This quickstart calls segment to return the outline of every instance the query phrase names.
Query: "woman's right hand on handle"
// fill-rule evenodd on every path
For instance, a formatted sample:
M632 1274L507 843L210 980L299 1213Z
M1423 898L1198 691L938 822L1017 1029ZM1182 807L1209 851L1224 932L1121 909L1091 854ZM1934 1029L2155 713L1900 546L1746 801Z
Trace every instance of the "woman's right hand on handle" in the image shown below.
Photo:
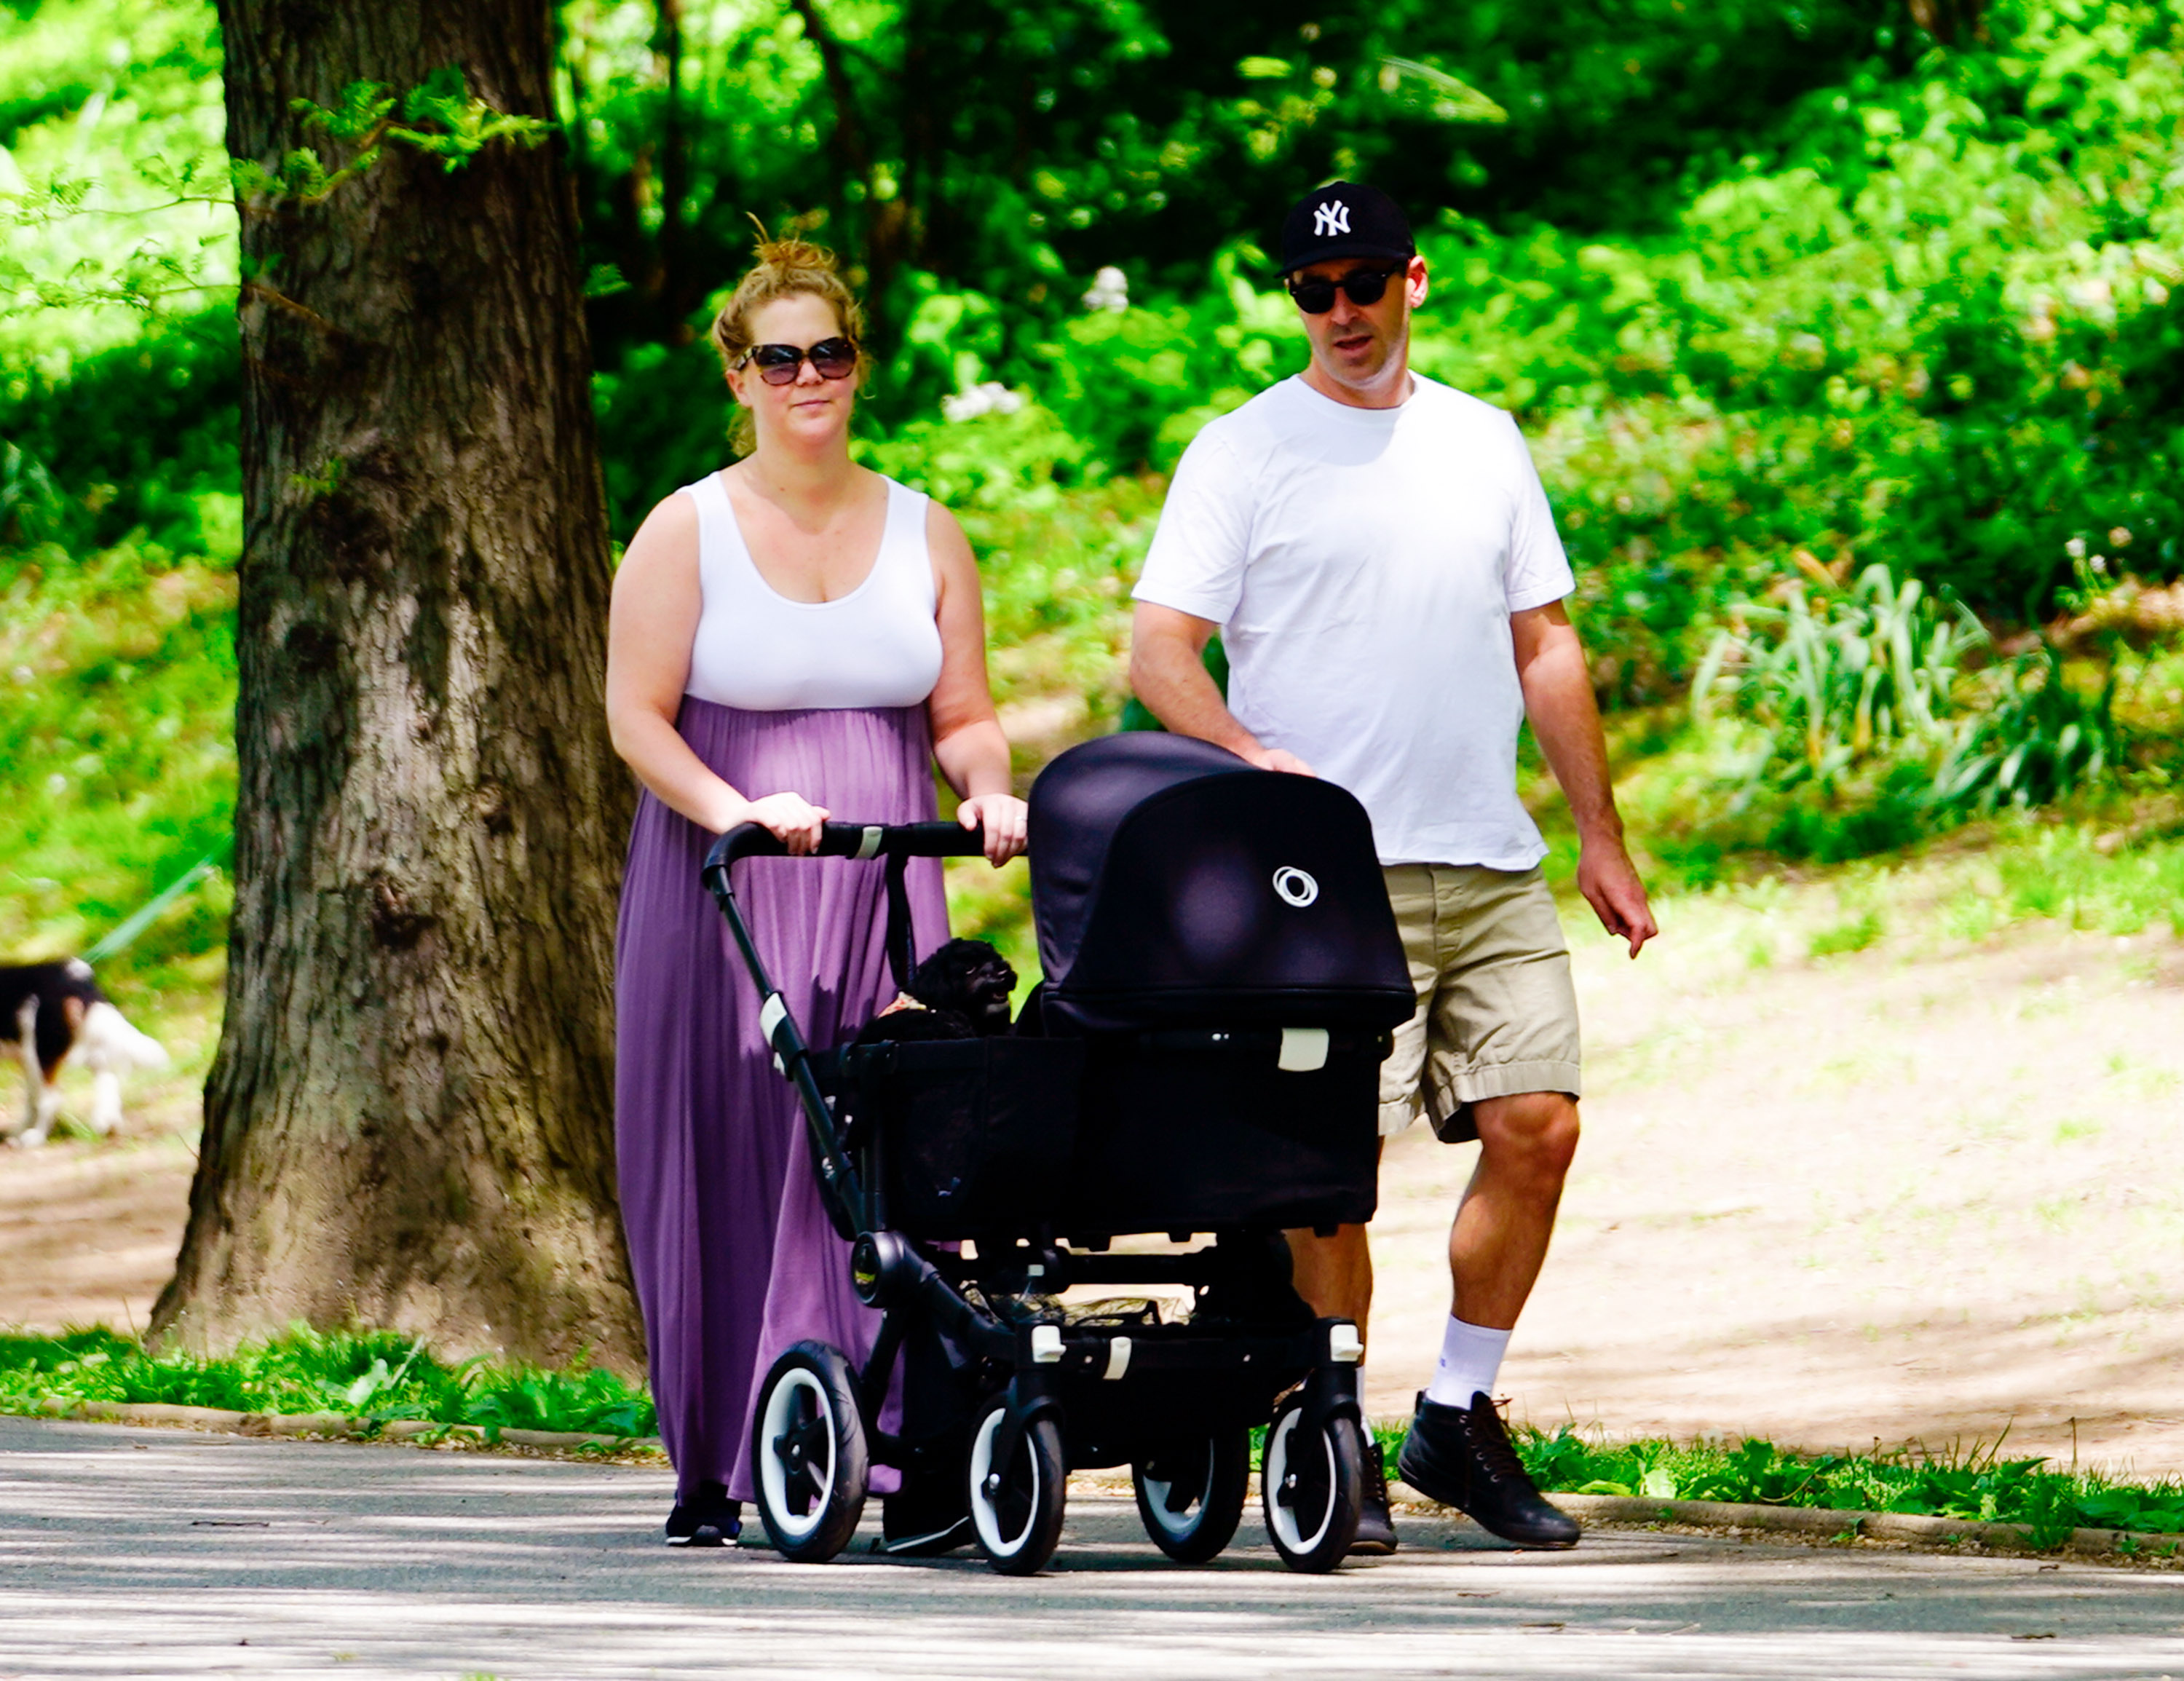
M831 814L828 809L812 805L796 793L785 792L749 801L739 821L756 822L784 843L791 856L807 856L816 851L821 842L822 826Z

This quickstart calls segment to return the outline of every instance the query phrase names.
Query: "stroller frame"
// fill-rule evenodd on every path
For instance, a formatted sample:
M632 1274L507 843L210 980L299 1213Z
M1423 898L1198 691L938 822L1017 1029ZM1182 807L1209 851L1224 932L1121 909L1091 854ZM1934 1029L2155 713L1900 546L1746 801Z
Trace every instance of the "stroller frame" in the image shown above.
M972 1539L1003 1574L1036 1572L1058 1545L1068 1470L1130 1463L1141 1516L1154 1541L1180 1562L1210 1560L1232 1537L1245 1501L1250 1428L1268 1424L1262 1496L1271 1540L1293 1569L1332 1570L1354 1539L1364 1489L1365 1430L1356 1377L1363 1349L1353 1321L1313 1317L1290 1288L1289 1250L1278 1228L1216 1231L1212 1244L1178 1253L1111 1253L1108 1233L1062 1233L1043 1223L976 1239L975 1256L896 1230L887 1218L883 1127L845 1127L840 1097L857 1064L868 1069L889 1044L813 1051L770 977L734 891L730 870L741 859L787 856L786 845L761 827L746 823L723 834L706 855L701 879L723 915L760 998L760 1027L800 1102L822 1203L836 1233L850 1244L852 1287L882 1316L872 1350L860 1370L841 1350L800 1342L775 1362L754 1405L753 1462L761 1517L777 1550L801 1561L824 1561L849 1544L861 1516L871 1465L896 1467L928 1497L952 1473L968 1498L971 1536L957 1517L893 1539L883 1550L931 1556ZM910 859L981 854L980 832L939 821L896 825L827 822L815 856L874 860L885 870L888 959L898 987L907 983L914 957L905 873ZM949 1348L956 1392L969 1396L968 1417L922 1439L879 1428L890 1387L911 1345ZM1179 1323L1146 1316L1072 1322L1049 1299L1076 1283L1191 1286L1199 1306Z

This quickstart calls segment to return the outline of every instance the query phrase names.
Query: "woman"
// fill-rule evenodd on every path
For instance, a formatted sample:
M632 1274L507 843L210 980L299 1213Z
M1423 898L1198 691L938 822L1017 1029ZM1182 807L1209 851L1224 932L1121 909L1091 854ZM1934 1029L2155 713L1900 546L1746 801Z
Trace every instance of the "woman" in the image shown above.
M763 825L799 856L813 851L827 818L896 823L933 818L935 760L996 866L1022 850L1026 808L1010 794L1010 754L988 693L979 581L968 543L947 509L850 459L849 422L863 372L861 311L826 251L788 239L766 242L714 324L746 458L671 496L649 514L623 559L612 593L607 702L613 743L644 785L630 846L617 938L617 1139L621 1208L648 1335L652 1387L678 1491L666 1530L670 1545L733 1539L752 1489L749 1415L765 1371L795 1340L822 1338L861 1361L878 1321L851 1294L845 1255L820 1205L796 1101L762 1043L755 992L698 873L714 837L746 821ZM848 1038L889 999L882 871L858 860L767 860L738 866L738 883L768 970L813 1045ZM947 937L939 861L920 860L909 879L919 950ZM876 1468L874 1489L890 1493L894 1473Z

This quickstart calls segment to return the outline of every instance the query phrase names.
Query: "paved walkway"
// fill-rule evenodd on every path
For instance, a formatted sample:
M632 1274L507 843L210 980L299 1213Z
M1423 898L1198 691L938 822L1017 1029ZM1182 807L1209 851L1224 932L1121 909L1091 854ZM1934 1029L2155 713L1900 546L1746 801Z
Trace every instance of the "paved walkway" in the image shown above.
M1033 1582L1005 1581L972 1561L912 1564L866 1557L794 1567L760 1550L668 1551L655 1539L671 1488L660 1471L346 1444L278 1442L0 1419L0 1677L1261 1677L1273 1670L1387 1678L1463 1673L1500 1677L2176 1677L2184 1681L2184 1578L2088 1565L1782 1547L1645 1533L1600 1533L1566 1556L1513 1554L1456 1522L1410 1520L1401 1555L1314 1580L1282 1570L1248 1515L1241 1545L1211 1568L1170 1567L1143 1538L1128 1502L1079 1500L1051 1572Z

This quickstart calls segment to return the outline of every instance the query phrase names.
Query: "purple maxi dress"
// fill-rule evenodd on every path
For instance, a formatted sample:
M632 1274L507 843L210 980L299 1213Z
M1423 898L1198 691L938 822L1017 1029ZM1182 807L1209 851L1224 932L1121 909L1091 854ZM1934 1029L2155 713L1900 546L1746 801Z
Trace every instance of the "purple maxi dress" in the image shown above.
M879 1316L854 1297L844 1244L829 1226L819 1200L800 1109L790 1086L775 1070L756 1022L760 1001L725 921L699 881L710 836L644 793L633 825L618 925L616 1128L621 1211L649 1344L651 1388L682 1501L713 1481L739 1500L753 1499L749 1425L758 1386L777 1355L799 1339L823 1339L860 1362L869 1354ZM845 821L903 822L935 816L929 724L924 706L749 711L686 696L677 728L700 759L734 788L760 793L792 789ZM811 1045L826 1049L850 1038L894 994L885 957L883 866L876 860L750 860L737 866L735 888L764 962ZM911 863L908 879L917 950L928 951L947 937L939 861ZM874 1492L893 1492L896 1472L875 1467Z

